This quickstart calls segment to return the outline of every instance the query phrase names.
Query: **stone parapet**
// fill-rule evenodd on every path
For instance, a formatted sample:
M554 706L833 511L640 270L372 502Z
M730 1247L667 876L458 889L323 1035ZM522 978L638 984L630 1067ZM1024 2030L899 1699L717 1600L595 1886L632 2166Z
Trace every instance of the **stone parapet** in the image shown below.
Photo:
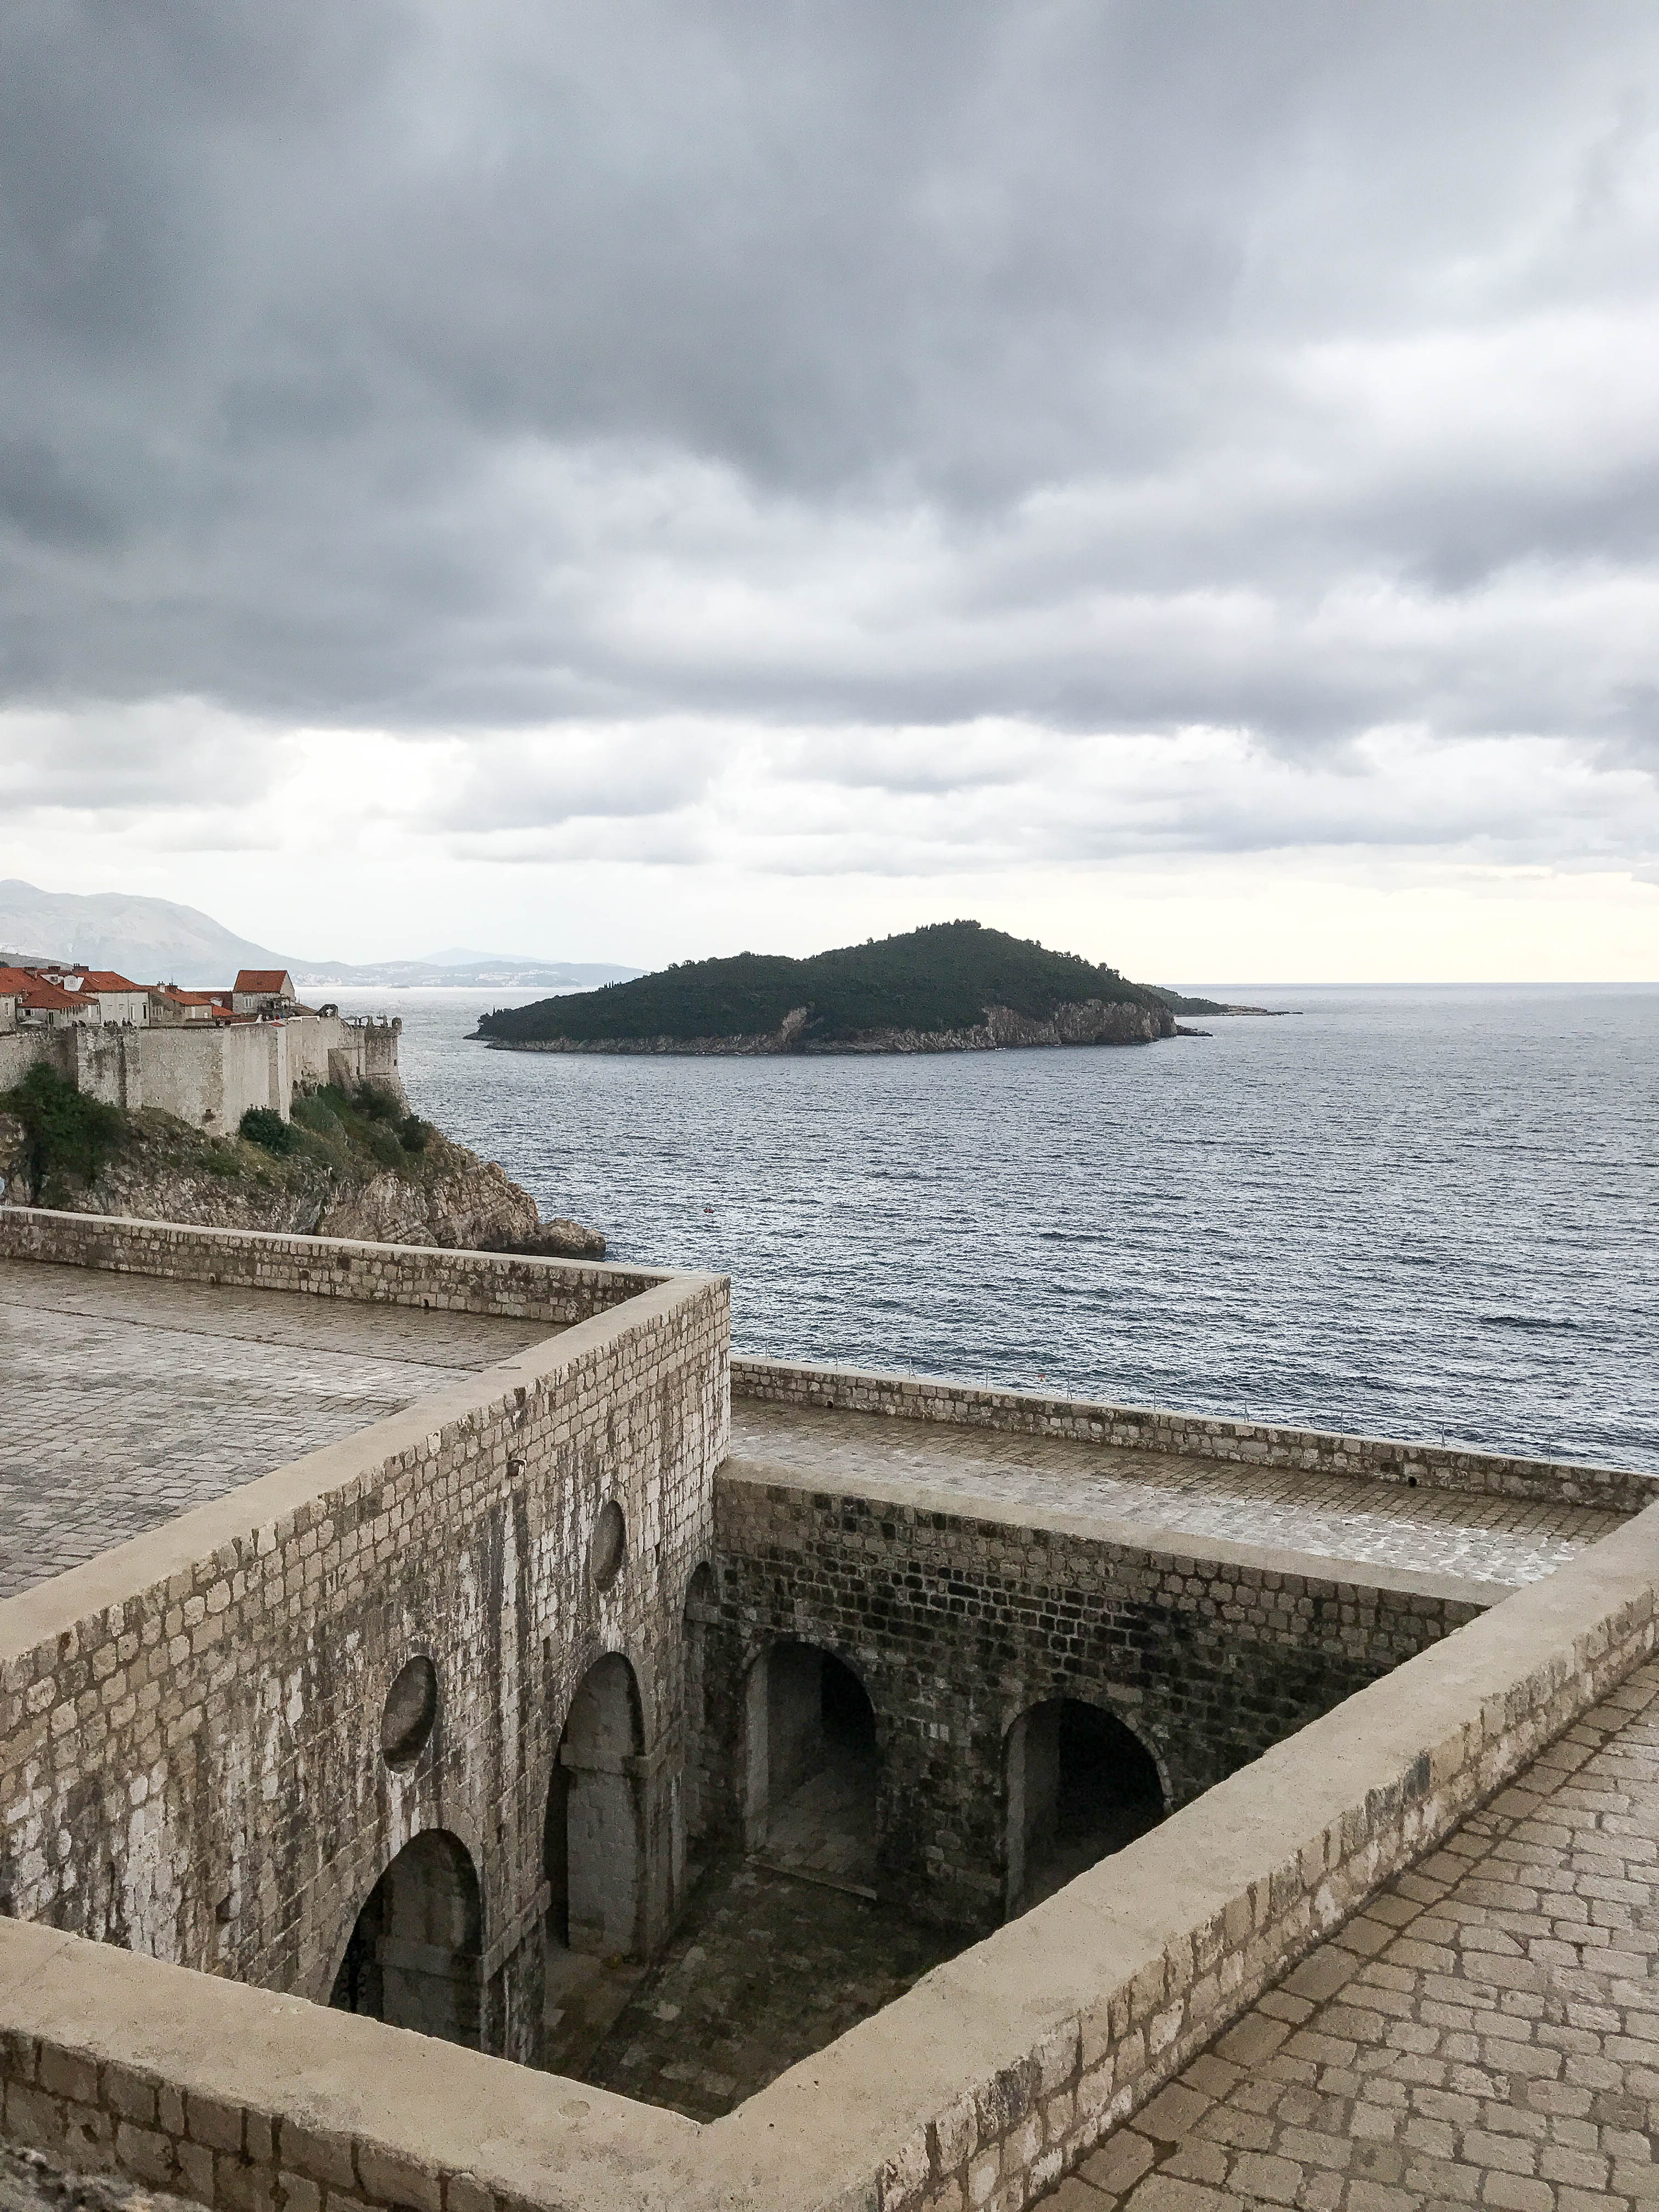
M362 1902L399 1850L426 1830L444 1830L469 1854L481 1882L484 2046L528 2057L540 2019L544 1814L560 1729L580 1680L605 1652L626 1654L637 1676L645 1751L652 1753L678 1727L680 1627L688 1581L709 1554L713 1470L726 1450L728 1292L723 1278L664 1279L526 1352L0 1603L0 1911L301 1997L325 2001ZM658 1929L673 1916L680 1877L671 1770L644 1799L642 1917ZM433 1668L436 1716L411 1763L395 1768L383 1753L382 1712L398 1671L417 1656ZM173 1231L181 1270L240 1265L244 1282L308 1251L307 1240ZM352 1281L383 1266L380 1296L413 1297L422 1259L459 1264L463 1286L448 1303L477 1308L489 1288L453 1256L362 1246ZM627 1570L600 1585L588 1569L594 1527L611 1510L628 1530ZM103 1224L115 1246L145 1230L163 1241L135 1247L167 1273L167 1234L158 1224ZM0 1220L64 1256L53 1217ZM605 1272L506 1261L531 1283Z
M1420 1486L1571 1503L1632 1515L1659 1498L1659 1478L1636 1472L1414 1442L1345 1435L1158 1408L1138 1407L1017 1390L979 1388L963 1382L733 1356L732 1395L773 1403L957 1425L1240 1464L1287 1468Z
M899 1504L758 1462L730 1458L715 1481L715 1550L720 1566L714 1720L728 1783L722 1819L736 1829L744 1789L743 1684L769 1645L804 1638L850 1664L871 1699L881 1741L878 1892L920 1919L984 1930L1002 1918L1008 1869L1003 1821L1005 1741L1018 1716L1045 1698L1074 1696L1106 1707L1132 1729L1156 1760L1167 1804L1179 1807L1375 1680L1476 1618L1501 1592L1442 1577L1285 1557L1249 1546L1146 1531L1049 1511L1037 1526L939 1493Z
M235 1229L218 1229L0 1205L0 1259L30 1260L210 1285L294 1292L570 1325L681 1278L666 1271Z
M1020 1919L930 1975L905 1996L708 2128L563 2081L40 1928L0 1922L0 2063L5 2133L85 2166L114 2168L233 2212L404 2206L439 2212L1021 2212L1394 1874L1437 1844L1654 1650L1659 1516L1649 1512L1309 1726Z

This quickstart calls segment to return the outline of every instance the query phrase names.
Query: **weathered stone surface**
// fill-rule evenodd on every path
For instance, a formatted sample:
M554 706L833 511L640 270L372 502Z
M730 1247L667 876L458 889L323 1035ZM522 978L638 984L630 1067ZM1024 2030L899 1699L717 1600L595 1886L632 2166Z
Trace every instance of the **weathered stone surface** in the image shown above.
M1042 2201L1054 2212L1157 2212L1177 2203L1203 2212L1238 2206L1295 2206L1309 2212L1409 2212L1431 2204L1504 2207L1510 2212L1601 2212L1659 2198L1659 1673L1650 1664L1588 1713L1486 1810L1469 1818L1425 1865L1382 1888L1355 1918L1083 2164L1074 2179Z
M592 1661L626 1653L639 1687L641 1750L601 1769L629 1784L659 1929L672 1912L689 1632L721 1633L727 1594L708 1597L714 1471L727 1441L725 1285L702 1279L0 1212L0 1249L127 1273L570 1323L562 1335L0 1606L0 2134L240 2212L343 2212L388 2191L459 2212L960 2212L970 2203L1018 2212L1065 2176L1073 2206L1102 2145L1145 2109L1154 2163L1132 2179L1133 2149L1094 2169L1146 2211L1296 2195L1308 2212L1409 2212L1413 2203L1469 2199L1547 2212L1652 2194L1638 2148L1651 2055L1645 1954L1653 1793L1593 1768L1611 1735L1573 1729L1654 1652L1659 1515L1643 1513L1321 1716L708 2127L317 2005L361 1899L401 1843L440 1827L461 1842L483 1876L485 2040L501 2052L526 2047L545 1899L541 1832L562 1713ZM981 1568L1009 1628L1041 1625L1060 1672L1110 1593L1097 1591L1073 1628L1044 1614L1081 1583L1075 1532L882 1514L787 1480L751 1486L783 1536L751 1548L754 1627L780 1627L804 1532L823 1569L789 1629L891 1564L910 1612L969 1540L1021 1551ZM1352 2155L1432 2160L1432 2187L1356 2165L1335 2197L1301 2136L1329 2132L1260 2101L1283 2063L1314 2069L1284 2086L1352 2101ZM1372 1636L1316 1576L1263 1579L1260 1640ZM381 1712L391 1680L415 1654L430 1656L442 1688L434 1727L405 1769L382 1757ZM1461 1456L1438 1473L1472 1492L1560 1499L1585 1471ZM1420 2025L1475 2040L1430 2052L1395 2044L1385 1970L1421 1978ZM1207 1424L1191 1430L1238 1459L1371 1446ZM1189 1556L1163 1598L1174 1621L1206 1622L1214 1593ZM600 1506L624 1507L627 1571L589 1571ZM996 1419L1118 1425L1119 1410L1012 1401ZM1474 2104L1468 2118L1412 2104L1413 2064L1451 2069L1419 2087ZM979 1593L943 1587L947 1671ZM1553 1896L1541 1939L1509 1921L1517 1886ZM1558 2086L1614 2098L1604 2113L1557 2110ZM1417 2120L1455 2129L1450 2151L1406 2133ZM1402 1480L1410 1447L1378 1446L1380 1473ZM1139 1572L1176 1572L1177 1555L1139 1547ZM1550 2134L1555 2120L1608 2130L1595 2144ZM898 1378L861 1378L878 1405L903 1397ZM971 1392L964 1419L995 1425Z
M1182 1805L1303 1725L1477 1616L1492 1593L1333 1569L1302 1559L1295 1571L1194 1541L1137 1542L1133 1529L1094 1532L1061 1511L1007 1522L988 1508L945 1512L939 1499L900 1504L841 1486L846 1473L826 1451L819 1476L732 1457L720 1473L714 1501L720 1626L711 1632L711 1716L726 1832L742 1832L748 1680L773 1645L803 1639L825 1647L854 1669L875 1707L879 1748L878 1889L921 1918L984 1930L1001 1921L1006 1900L1006 1741L1017 1717L1043 1700L1066 1696L1107 1705L1153 1753L1169 1806Z
M0 1598L29 1587L260 1475L304 1451L332 1443L550 1336L547 1323L270 1291L155 1280L138 1291L129 1277L79 1268L0 1260L0 1358L7 1380L6 1415L0 1430Z
M978 1388L966 1382L884 1374L738 1356L732 1363L732 1395L776 1405L874 1414L888 1419L939 1423L1036 1437L1050 1437L1236 1464L1352 1474L1403 1486L1489 1492L1510 1498L1581 1504L1619 1514L1637 1513L1659 1498L1659 1476L1626 1470L1527 1458L1422 1442L1357 1437L1152 1407L1122 1406L1020 1390Z
M17 2149L0 2142L0 2212L185 2212L185 2200L118 2173L87 2174L56 2166L40 2153Z
M359 1908L396 1852L428 1828L455 1836L483 1885L484 2045L529 2057L539 2021L544 1822L558 1735L580 1680L604 1651L626 1653L637 1684L643 1742L638 1788L642 1929L665 1929L680 1878L675 1759L685 1587L709 1553L712 1470L726 1449L728 1306L725 1282L694 1276L665 1281L532 1261L267 1239L0 1212L0 1237L72 1249L77 1231L102 1265L303 1282L308 1295L280 1309L331 1320L343 1280L372 1321L434 1323L434 1293L459 1306L578 1308L635 1291L625 1311L602 1312L477 1376L452 1368L446 1389L0 1605L0 1909L199 1968L325 2001ZM380 1713L393 1677L413 1654L429 1656L441 1683L436 1723L413 1765L395 1772L381 1755ZM629 1533L627 1569L601 1590L586 1571L592 1530L607 1502L620 1505Z

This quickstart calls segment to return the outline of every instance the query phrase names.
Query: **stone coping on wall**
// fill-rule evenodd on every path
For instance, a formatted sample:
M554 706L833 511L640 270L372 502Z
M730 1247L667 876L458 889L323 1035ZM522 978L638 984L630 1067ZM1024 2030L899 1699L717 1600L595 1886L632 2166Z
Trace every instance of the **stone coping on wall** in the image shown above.
M246 1554L278 1549L302 1529L321 1520L347 1492L375 1480L401 1456L484 1409L525 1398L538 1382L555 1382L625 1334L680 1309L721 1278L687 1274L663 1278L625 1304L606 1309L488 1368L462 1375L453 1384L118 1544L0 1602L0 1695L14 1686L11 1673L51 1638L74 1637L85 1624L137 1596L161 1592L176 1577L188 1583L202 1564L224 1556L228 1574L244 1570Z
M1185 1457L1352 1476L1401 1484L1575 1504L1612 1512L1635 1514L1659 1498L1659 1475L1418 1442L1353 1436L1194 1413L975 1386L965 1382L781 1361L733 1352L732 1395L810 1409L853 1412L1088 1443Z
M1107 1553L1161 1568L1234 1568L1268 1587L1329 1596L1364 1590L1453 1605L1463 1613L1497 1603L1508 1593L1505 1585L1430 1571L1344 1559L1332 1555L1252 1545L1160 1528L1156 1530L1103 1515L1043 1509L1040 1519L1011 1516L989 1506L976 1510L959 1492L931 1490L906 1482L884 1490L878 1480L862 1475L856 1491L826 1480L823 1474L734 1455L721 1463L717 1478L802 1496L826 1497L851 1506L887 1507L902 1523L925 1518L933 1525L964 1533L987 1532L1008 1543L1052 1533L1097 1544Z
M1020 2212L1389 1879L1446 1836L1654 1649L1659 1511L1648 1511L1298 1732L1021 1918L932 1972L904 1996L707 2128L587 2088L22 1923L0 1922L0 2057L6 2134L89 2166L111 2165L234 2212L321 2212L364 2203L449 2212Z
M562 1324L580 1321L670 1281L689 1279L683 1273L597 1261L580 1261L73 1213L0 1204L0 1259L39 1261L176 1280L338 1297Z

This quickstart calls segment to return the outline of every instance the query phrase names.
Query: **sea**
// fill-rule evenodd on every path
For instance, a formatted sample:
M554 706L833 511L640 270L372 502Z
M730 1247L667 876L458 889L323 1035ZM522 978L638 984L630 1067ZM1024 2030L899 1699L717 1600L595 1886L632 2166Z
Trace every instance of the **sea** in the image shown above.
M542 1206L603 1230L612 1259L729 1273L739 1351L1659 1471L1659 985L1297 988L1190 987L1291 1010L1279 1018L1206 1018L1203 1035L1148 1045L910 1057L691 1059L514 1054L466 1040L486 998L474 990L343 991L342 1010L400 1014L403 1071L417 1110L507 1170Z

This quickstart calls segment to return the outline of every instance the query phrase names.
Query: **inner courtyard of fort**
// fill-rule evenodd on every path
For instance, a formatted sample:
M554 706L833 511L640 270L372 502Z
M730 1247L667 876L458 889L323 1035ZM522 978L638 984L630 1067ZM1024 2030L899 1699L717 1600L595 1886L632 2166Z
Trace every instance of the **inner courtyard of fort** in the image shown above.
M1647 2126L1649 2002L1632 1996L1659 1838L1649 1723L1656 1549L1647 1477L733 1358L723 1278L62 1216L0 1208L0 2030L6 2137L217 2204L506 2204L967 2207L1135 2198L1136 2212L1212 2212L1246 2200L1363 2212L1442 2201L1555 2212L1659 2193L1628 2180L1637 2154L1588 2144ZM185 2006L289 2001L232 2147L196 2142L187 2074L237 2063L240 2014L172 2052L125 1973L185 1972ZM395 2188L362 2143L430 2132L443 2063L483 2111L546 2081L536 2182L480 2179L479 2155L404 2145ZM404 2085L341 2161L319 2082L345 2034Z

